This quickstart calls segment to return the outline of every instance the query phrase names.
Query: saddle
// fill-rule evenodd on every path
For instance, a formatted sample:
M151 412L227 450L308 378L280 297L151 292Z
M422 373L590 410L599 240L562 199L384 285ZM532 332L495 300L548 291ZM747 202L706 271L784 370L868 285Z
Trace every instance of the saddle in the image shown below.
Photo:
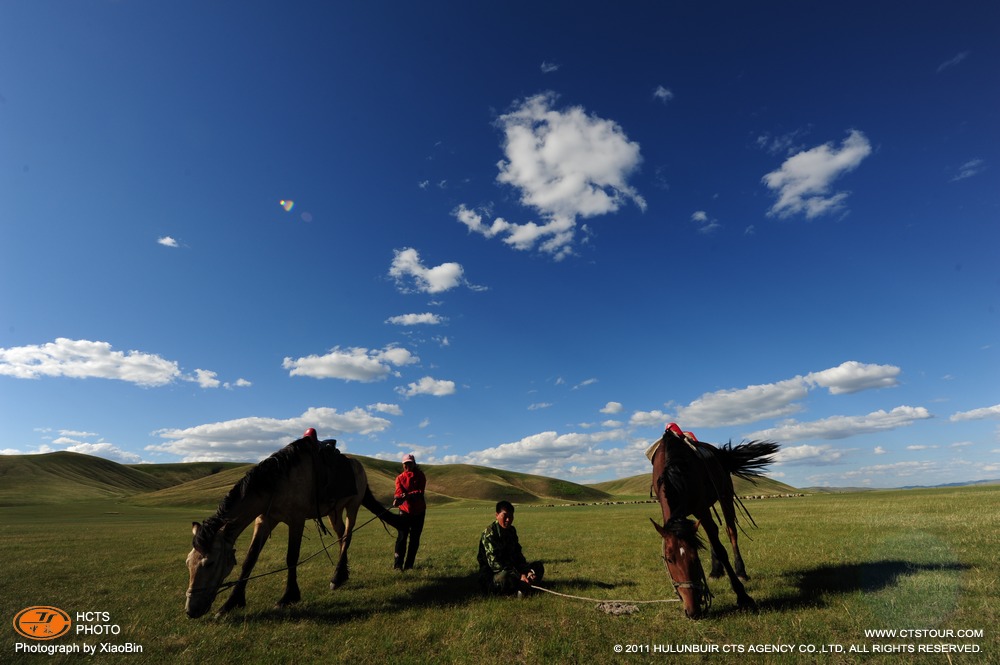
M336 440L329 439L318 443L318 462L316 466L318 475L317 479L318 497L321 501L334 502L340 499L357 494L356 481L350 459L341 453L336 446Z
M670 422L664 430L672 432L686 444L696 456L703 460L707 460L712 456L714 448L711 444L700 442L694 434L690 432L683 432L678 425ZM645 454L651 463L658 447L664 443L662 437L646 449Z

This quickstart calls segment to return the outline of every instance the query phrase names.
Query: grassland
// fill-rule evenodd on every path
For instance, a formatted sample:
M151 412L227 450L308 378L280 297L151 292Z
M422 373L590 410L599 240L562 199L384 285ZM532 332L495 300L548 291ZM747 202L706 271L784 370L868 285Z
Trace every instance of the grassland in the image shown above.
M726 581L713 581L714 602L710 617L695 622L684 618L677 603L637 603L674 598L661 561L659 538L648 521L658 510L651 504L520 505L515 521L528 556L547 560L546 588L594 600L575 600L544 594L523 600L480 597L475 584L475 554L479 533L492 519L492 501L450 499L431 506L416 569L403 575L391 571L392 537L375 522L356 532L351 551L352 578L342 590L327 590L332 567L321 553L300 568L303 602L288 610L273 609L285 579L281 573L251 582L247 609L220 619L188 620L183 612L190 521L208 516L203 505L178 506L148 501L148 493L5 506L0 512L0 558L4 563L0 608L8 620L30 605L52 605L70 612L108 612L107 623L121 627L118 636L64 636L60 644L139 644L142 654L54 655L14 653L15 633L0 646L0 662L22 663L226 663L587 663L591 662L836 663L975 663L1000 661L996 534L1000 531L1000 486L820 495L747 502L759 526L740 542L752 580L746 586L759 604L759 612L738 612ZM874 646L933 647L941 643L978 647L974 653L872 653ZM283 567L286 531L279 527L256 568L261 572ZM982 631L980 635L940 637L927 634L875 639L864 631L879 629L957 631ZM637 612L616 617L597 610L597 600L636 600ZM330 543L310 527L302 549L304 558ZM794 653L746 652L758 645L791 645ZM719 652L683 655L653 651L692 646ZM635 645L648 652L616 654L614 645ZM233 469L202 475L203 481L217 482ZM241 561L248 532L237 545Z

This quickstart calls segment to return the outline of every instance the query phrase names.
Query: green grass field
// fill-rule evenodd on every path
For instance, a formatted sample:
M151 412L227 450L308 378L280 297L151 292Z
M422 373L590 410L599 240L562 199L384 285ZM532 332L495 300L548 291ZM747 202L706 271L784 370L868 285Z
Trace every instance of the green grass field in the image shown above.
M741 540L758 613L737 612L726 580L712 581L715 602L707 619L686 620L678 603L641 604L633 614L614 616L598 611L596 600L654 600L674 597L660 558L660 540L647 519L658 515L656 505L520 506L515 521L528 557L547 561L546 587L596 601L572 600L545 594L523 600L479 597L474 579L478 534L493 518L491 502L457 501L430 507L417 569L401 575L391 570L392 537L375 522L356 533L351 552L351 581L337 592L327 590L332 564L321 554L299 569L303 601L291 610L272 609L285 581L282 573L250 582L247 609L221 619L189 620L183 612L191 522L209 516L211 508L142 506L129 499L94 499L61 504L7 505L0 513L0 558L5 563L0 602L10 632L0 649L3 663L121 662L126 663L540 663L639 662L800 663L1000 662L997 535L1000 531L1000 486L824 495L746 502L760 527ZM55 655L17 654L11 620L21 608L48 604L70 612L108 612L107 623L121 627L118 635L62 637L55 644L139 644L142 654ZM865 634L872 629L982 631L971 636L874 638ZM875 645L934 649L939 643L975 646L979 652L872 654ZM286 532L281 526L264 551L257 573L282 567ZM303 557L319 550L322 541L312 526L303 545ZM758 645L791 645L794 653L747 652ZM661 652L684 645L719 651L692 655ZM615 645L635 645L641 652L616 654ZM250 535L247 531L237 547L241 562Z

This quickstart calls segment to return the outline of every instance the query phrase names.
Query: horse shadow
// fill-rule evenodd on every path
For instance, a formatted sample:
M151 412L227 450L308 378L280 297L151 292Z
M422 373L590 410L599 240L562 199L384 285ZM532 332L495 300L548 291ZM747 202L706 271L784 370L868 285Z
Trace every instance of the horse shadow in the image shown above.
M796 591L757 601L757 611L782 611L807 607L823 607L828 605L828 596L860 592L875 593L894 586L904 577L928 571L950 571L959 572L967 570L971 567L961 563L927 564L892 559L869 562L821 566L783 573L782 577L791 578ZM735 607L721 610L716 614L726 614L744 611Z
M347 597L335 600L325 599L304 602L285 608L274 607L250 612L242 611L217 619L224 622L247 623L274 623L293 622L299 619L317 621L334 625L416 606L425 608L458 607L478 603L489 597L480 587L478 571L473 570L425 576L404 592L407 602L390 607L370 608L361 607ZM618 581L611 583L578 577L546 577L543 581L543 587L565 593L581 593L595 589L609 590L638 586L634 581ZM352 580L351 587L361 589L376 583L372 581ZM546 563L572 563L574 559L549 559Z
M435 606L455 605L479 601L488 596L481 589L477 570L460 575L442 575L429 578L421 585L409 591L409 605ZM563 593L582 592L595 589L611 590L623 587L636 587L636 583L632 581L610 583L577 577L569 578L546 576L539 586L556 589ZM572 563L576 560L568 557L559 559L546 559L544 563L548 566L560 563Z

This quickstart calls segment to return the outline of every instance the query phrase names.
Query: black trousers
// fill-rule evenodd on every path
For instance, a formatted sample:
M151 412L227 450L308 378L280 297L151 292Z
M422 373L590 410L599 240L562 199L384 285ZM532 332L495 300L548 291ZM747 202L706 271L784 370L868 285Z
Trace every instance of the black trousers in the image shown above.
M495 573L488 569L480 572L480 586L485 593L499 594L503 595L516 593L518 590L529 594L532 590L530 586L521 581L519 572L503 571ZM544 576L544 564L540 561L528 563L528 569L535 572L535 583L541 582Z
M394 555L394 568L410 569L413 567L416 554L419 547L421 534L424 526L425 512L413 514L400 512L400 517Z

